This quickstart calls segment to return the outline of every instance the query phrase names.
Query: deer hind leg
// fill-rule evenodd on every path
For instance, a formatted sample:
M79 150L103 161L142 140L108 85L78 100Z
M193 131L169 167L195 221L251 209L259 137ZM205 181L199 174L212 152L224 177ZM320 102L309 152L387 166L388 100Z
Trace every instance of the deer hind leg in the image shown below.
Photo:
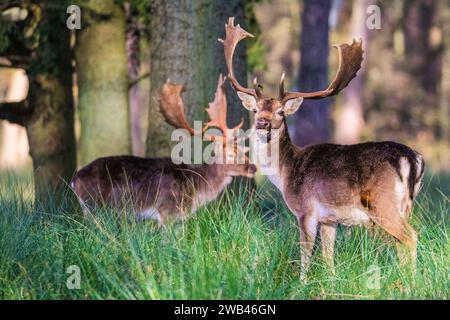
M403 229L405 230L406 238L405 240L397 242L397 251L400 261L402 265L410 265L414 273L416 268L417 248L417 235L415 231L408 222L411 216L412 210L412 200L408 197L402 201L400 212L403 224Z
M310 261L314 245L317 232L318 223L318 219L312 214L308 215L301 215L298 219L300 235L301 261L301 272L300 276L301 280L305 280L308 269L309 269Z
M416 233L407 221L409 217L412 205L404 203L404 199L399 199L398 195L391 196L385 194L372 202L369 211L369 213L373 221L398 241L397 248L400 263L405 266L411 266L413 271L415 270L416 261L417 239Z
M382 212L377 212L376 216L371 218L373 221L398 241L397 247L400 263L403 265L410 265L415 270L417 243L417 237L416 233L406 220L400 216L397 210L390 210L383 207Z
M332 274L335 274L334 261L334 247L336 234L336 230L337 224L323 224L323 222L320 226L320 233L322 248L322 253L324 260Z

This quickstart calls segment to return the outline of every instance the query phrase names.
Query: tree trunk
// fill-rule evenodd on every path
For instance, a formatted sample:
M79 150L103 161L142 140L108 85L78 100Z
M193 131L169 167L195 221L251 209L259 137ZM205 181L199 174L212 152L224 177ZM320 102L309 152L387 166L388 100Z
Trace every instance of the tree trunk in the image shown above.
M67 186L75 170L76 162L74 127L74 117L72 87L72 58L70 46L70 34L68 29L64 27L65 17L61 15L61 7L51 5L46 1L38 5L27 6L29 16L34 23L33 28L27 28L27 24L20 24L16 22L17 32L26 33L33 29L33 37L37 40L32 48L27 47L25 43L18 44L14 41L21 41L16 33L10 34L6 33L2 35L12 40L9 46L4 47L1 54L9 60L13 67L21 67L25 70L29 78L29 86L28 97L23 101L10 103L6 102L0 103L0 118L24 126L27 131L30 154L33 161L36 203L47 203L47 199L54 203L58 203L61 195L60 191Z
M127 59L125 41L125 18L123 9L113 0L88 0L84 2L89 10L84 10L82 21L83 25L80 31L77 31L77 42L75 50L78 76L80 123L79 161L83 165L101 156L123 154L129 154L131 150L129 110L128 109L128 86Z
M335 136L337 143L348 144L358 143L364 123L363 112L363 88L365 72L364 64L363 62L362 69L358 71L358 76L350 82L349 86L343 91L343 103L337 118ZM366 22L366 10L370 3L368 0L354 0L352 8L351 27L349 41L353 38L362 39L364 48L368 48L368 42ZM365 54L367 56L368 49Z
M143 156L145 153L145 147L142 138L141 118L142 114L142 107L140 103L142 91L138 81L140 69L140 32L138 26L137 15L134 13L129 1L124 4L126 20L126 39L127 61L128 74L132 84L129 89L129 103L131 127L131 138L132 154L138 156Z
M49 196L53 200L52 194L58 189L65 188L72 177L76 166L74 126L73 101L71 87L71 72L65 68L69 73L61 72L61 76L39 75L30 80L29 103L33 108L33 112L26 124L27 133L30 149L30 154L33 160L36 200L43 204ZM65 62L70 66L70 58ZM60 37L58 41L64 42Z
M446 0L448 1L442 2L446 5L442 5L441 11L443 24L444 48L442 71L441 85L440 92L440 107L439 116L440 138L444 141L450 141L450 1Z
M321 90L328 85L328 62L329 40L329 24L330 0L305 0L302 17L301 46L301 57L299 83L299 89L304 92ZM330 137L329 122L329 98L317 100L305 100L299 110L294 117L293 136L293 140L295 144L302 146L328 141Z
M216 39L224 35L224 25L229 16L236 16L236 23L244 23L244 0L221 1L205 0L182 1L168 0L153 0L152 5L152 16L150 29L151 57L151 78L149 124L147 139L147 156L170 156L170 139L173 128L163 122L162 116L158 113L157 97L159 89L167 79L185 85L186 90L182 97L185 103L187 116L190 121L204 119L207 103L213 99L219 73L227 73L223 53L223 48ZM244 127L249 127L249 120L248 113L241 106L236 94L228 86L227 95L229 109L228 116L229 126L236 125L242 118L246 121ZM235 54L235 71L241 83L247 83L246 70L246 52L244 44L240 44Z
M434 20L436 16L436 0L408 0L403 3L403 28L405 43L405 62L409 72L415 77L419 77L421 86L429 94L436 94L438 89L439 83L441 66L440 51L433 47L430 38L430 31L433 26Z

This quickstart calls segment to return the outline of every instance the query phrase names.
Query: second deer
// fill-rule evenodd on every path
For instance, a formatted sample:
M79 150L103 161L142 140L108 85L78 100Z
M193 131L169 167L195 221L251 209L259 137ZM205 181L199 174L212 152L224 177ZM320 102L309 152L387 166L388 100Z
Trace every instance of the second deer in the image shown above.
M161 224L165 224L170 220L184 219L208 202L216 198L232 180L233 176L242 176L252 178L256 171L255 165L249 163L247 156L244 164L238 164L234 158L238 156L234 145L226 144L224 137L228 129L226 123L226 99L224 91L224 78L220 76L214 101L210 103L207 110L211 120L204 128L213 126L217 127L223 131L223 135L213 139L224 142L224 149L233 148L222 153L217 153L217 157L227 156L232 158L225 163L221 160L211 164L194 165L181 163L176 165L171 158L143 158L131 156L115 156L100 158L79 170L72 180L71 185L86 215L97 205L107 205L119 209L132 209L137 219L155 219ZM166 82L160 90L159 101L160 111L167 122L175 128L187 130L191 135L197 134L186 119L181 94L184 86Z

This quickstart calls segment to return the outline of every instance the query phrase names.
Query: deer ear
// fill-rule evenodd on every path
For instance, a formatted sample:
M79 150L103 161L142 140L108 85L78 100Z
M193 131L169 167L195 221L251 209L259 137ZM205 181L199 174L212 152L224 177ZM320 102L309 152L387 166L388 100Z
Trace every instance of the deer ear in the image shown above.
M285 103L283 106L283 110L285 114L285 115L289 115L295 113L303 102L303 98L302 97L298 97L298 98L291 99L285 102Z
M256 108L257 108L257 102L254 96L243 92L237 91L237 93L243 105L247 110L252 111Z

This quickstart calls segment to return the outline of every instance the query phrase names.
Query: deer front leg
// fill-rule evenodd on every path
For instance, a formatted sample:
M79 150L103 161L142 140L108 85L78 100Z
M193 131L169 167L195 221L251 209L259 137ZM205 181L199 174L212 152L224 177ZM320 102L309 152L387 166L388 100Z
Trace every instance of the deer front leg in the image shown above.
M303 215L298 219L300 235L301 259L301 268L300 279L305 281L306 275L308 270L317 232L318 221L316 217L311 214L307 215Z

